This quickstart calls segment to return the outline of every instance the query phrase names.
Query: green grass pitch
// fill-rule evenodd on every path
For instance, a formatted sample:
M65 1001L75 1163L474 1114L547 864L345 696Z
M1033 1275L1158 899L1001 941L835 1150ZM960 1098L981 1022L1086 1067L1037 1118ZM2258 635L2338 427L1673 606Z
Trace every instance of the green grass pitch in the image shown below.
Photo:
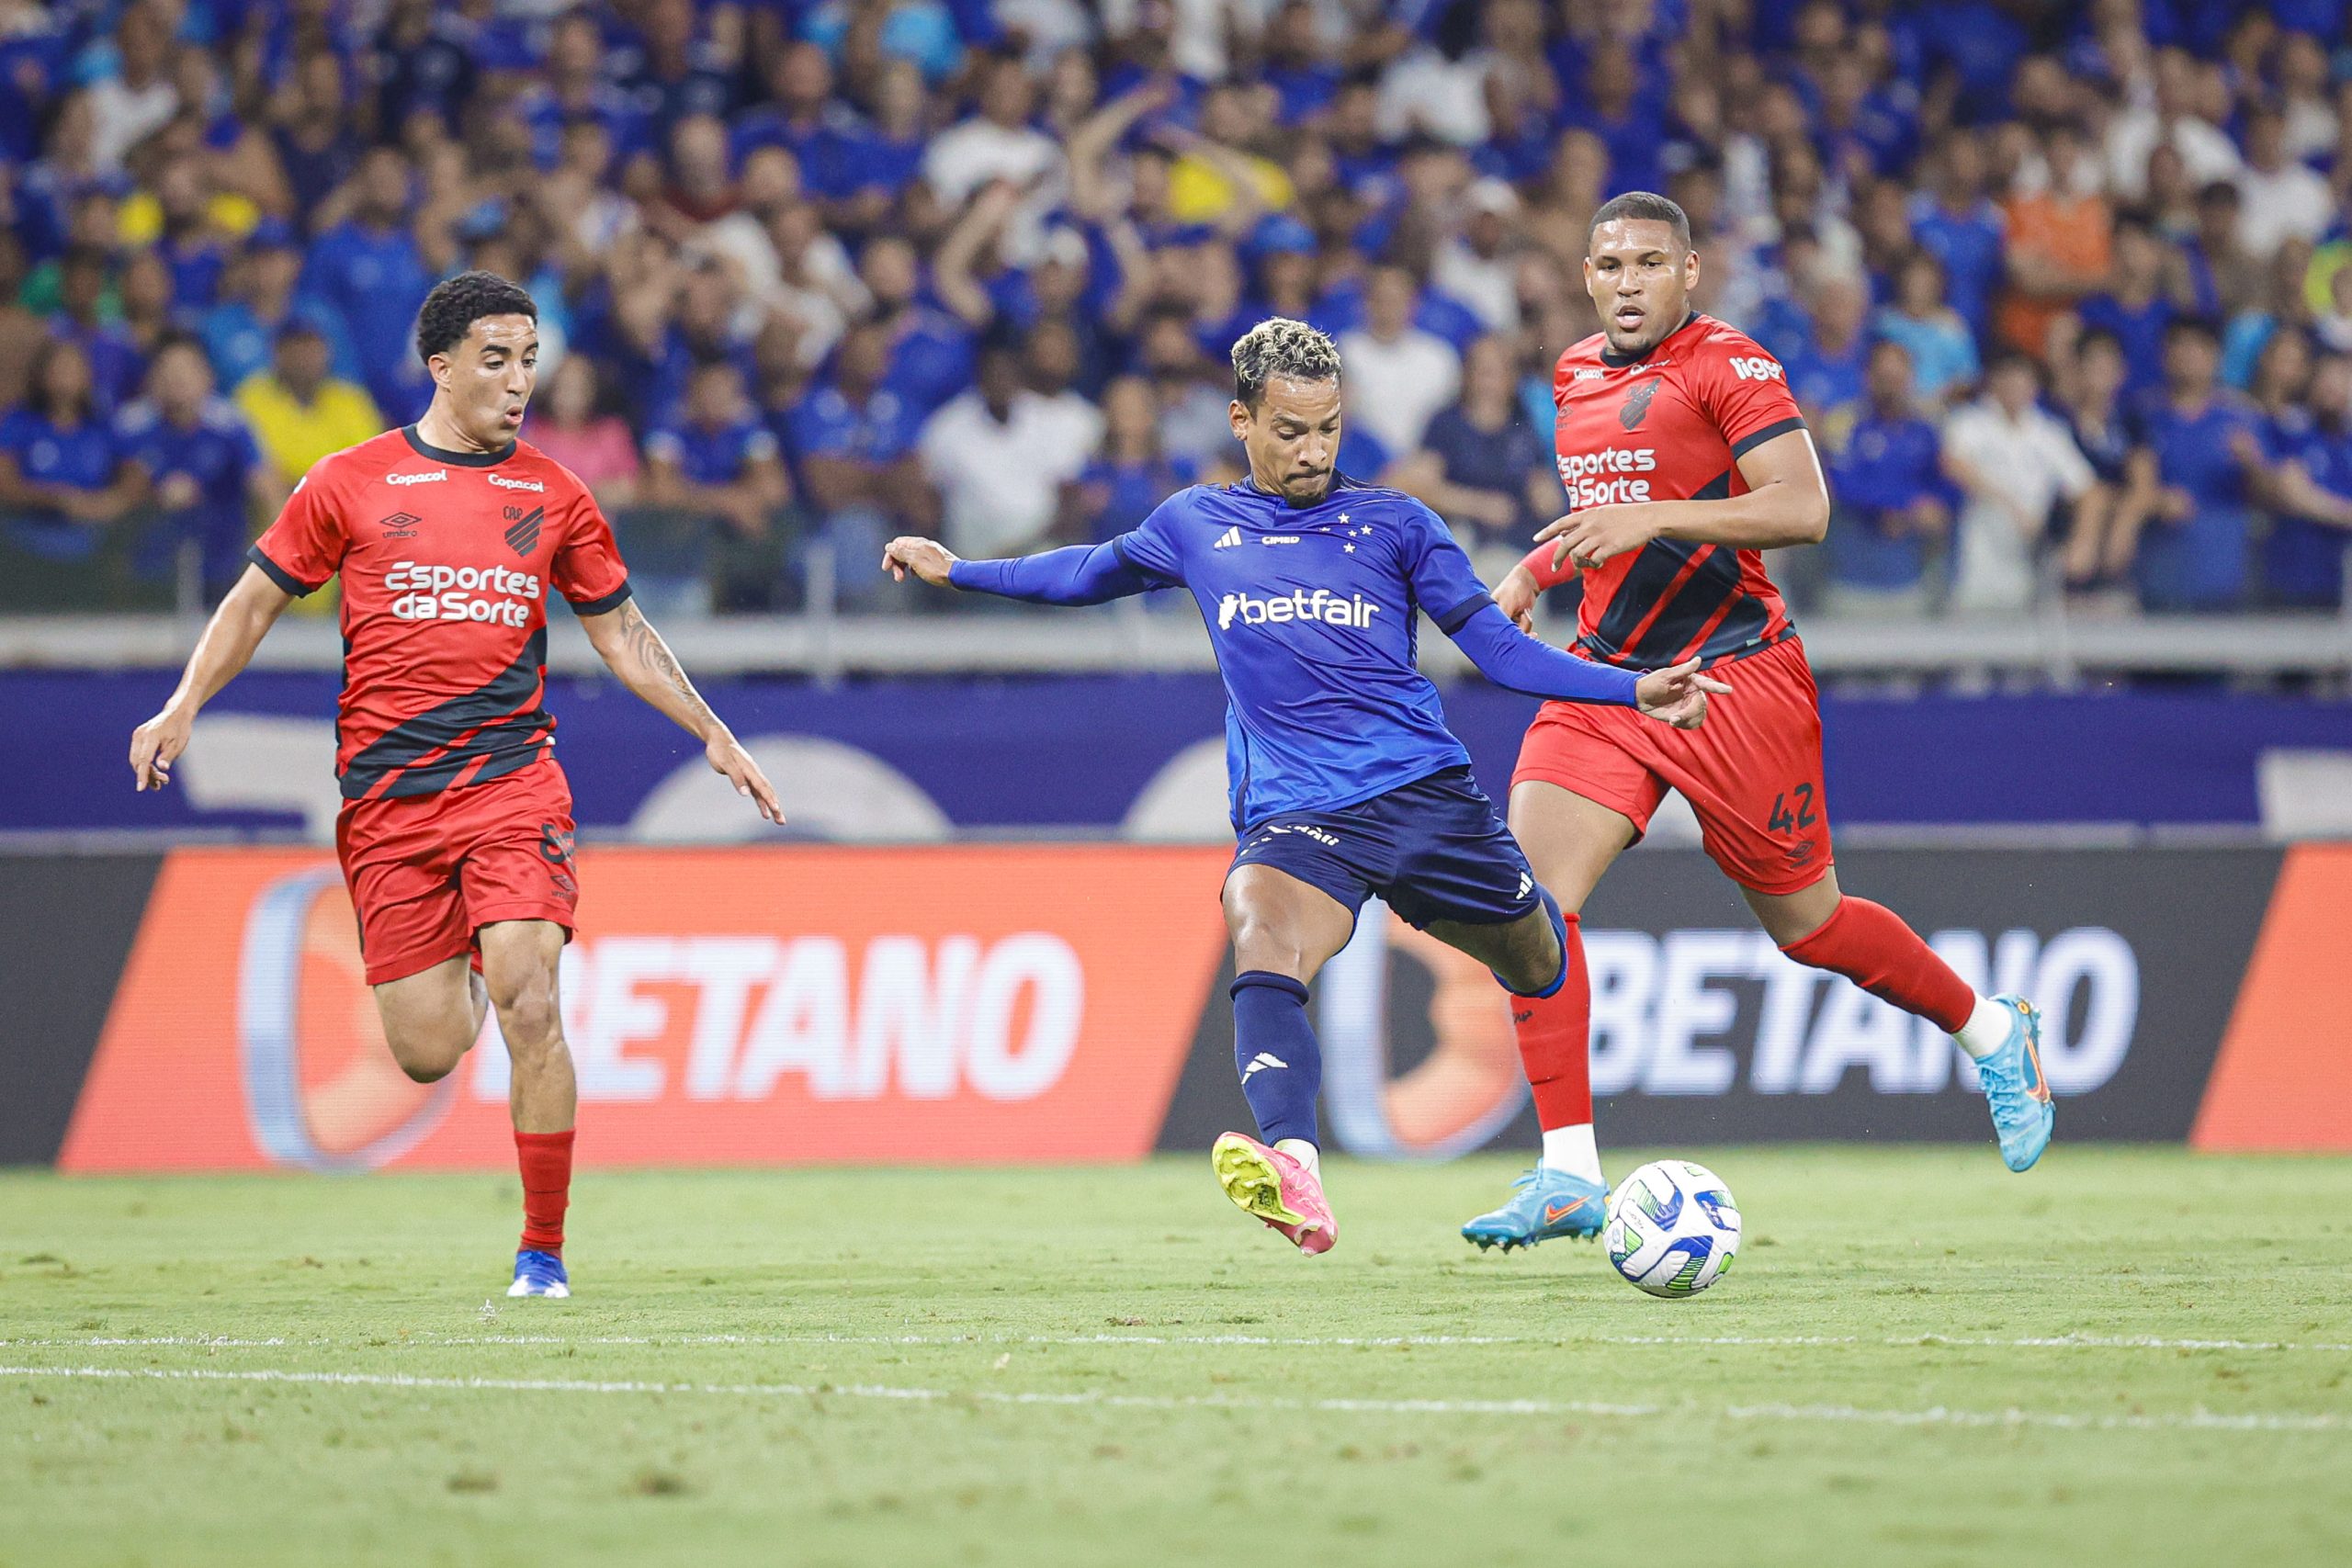
M511 1177L96 1180L0 1174L0 1564L558 1563L2345 1563L2352 1553L2352 1160L2220 1158L2059 1145L2036 1173L2012 1178L1987 1148L1699 1149L1741 1201L1747 1240L1724 1283L1690 1302L1656 1302L1618 1280L1594 1246L1480 1256L1454 1234L1515 1172L1495 1159L1422 1168L1332 1162L1340 1248L1306 1260L1228 1207L1201 1157L1106 1169L582 1175L571 1214L572 1302L507 1302L502 1292L517 1205Z

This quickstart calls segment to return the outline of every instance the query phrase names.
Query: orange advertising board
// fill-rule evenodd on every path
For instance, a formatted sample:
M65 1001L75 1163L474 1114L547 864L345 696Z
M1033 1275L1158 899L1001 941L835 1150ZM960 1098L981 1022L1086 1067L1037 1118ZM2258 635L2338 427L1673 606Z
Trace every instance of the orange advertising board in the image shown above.
M2352 1149L2352 845L2303 845L2286 855L2191 1134L2192 1146L2214 1150L2335 1151Z
M563 1018L580 1083L580 1158L588 1165L760 1165L845 1161L990 1162L1134 1159L1153 1146L1225 944L1216 896L1228 856L1223 850L1092 846L691 850L583 848L581 929L563 957ZM313 850L176 851L161 869L58 1159L66 1170L512 1167L504 1054L492 1024L458 1071L432 1087L412 1083L391 1064L363 976L350 904L333 862Z

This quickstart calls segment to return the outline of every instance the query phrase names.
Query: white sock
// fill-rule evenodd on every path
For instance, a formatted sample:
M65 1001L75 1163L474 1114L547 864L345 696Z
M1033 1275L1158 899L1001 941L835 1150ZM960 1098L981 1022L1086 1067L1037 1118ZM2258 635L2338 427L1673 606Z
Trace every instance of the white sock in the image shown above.
M1980 1061L1989 1057L2006 1042L2017 1015L2009 1007L1980 996L1968 1021L1953 1037L1972 1058Z
M1290 1138L1278 1141L1273 1146L1279 1151L1297 1159L1310 1174L1319 1177L1319 1153L1316 1145L1303 1139Z
M1543 1133L1543 1152L1539 1162L1545 1168L1565 1172L1599 1184L1603 1182L1593 1124L1585 1123L1546 1130Z

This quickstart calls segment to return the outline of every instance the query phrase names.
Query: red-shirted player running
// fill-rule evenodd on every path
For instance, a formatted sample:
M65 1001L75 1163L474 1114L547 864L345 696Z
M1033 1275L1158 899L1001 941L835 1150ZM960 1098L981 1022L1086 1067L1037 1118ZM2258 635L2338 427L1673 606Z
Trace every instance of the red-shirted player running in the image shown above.
M2047 1145L2054 1115L2039 1064L2039 1015L2021 998L1981 998L1894 913L1841 891L1833 866L1824 789L1817 693L1794 627L1758 552L1824 538L1831 508L1812 441L1778 363L1744 333L1687 308L1701 268L1684 213L1672 200L1646 192L1615 197L1594 214L1583 274L1605 330L1565 352L1555 372L1557 462L1570 506L1495 592L1498 605L1527 626L1537 594L1581 569L1586 581L1575 651L1599 661L1651 671L1698 656L1733 687L1702 730L1676 731L1600 707L1547 703L1528 732L1514 776L1508 824L1567 917L1570 980L1551 999L1514 999L1516 1034L1544 1134L1542 1161L1503 1206L1463 1227L1481 1247L1599 1234L1608 1199L1593 1135L1588 1059L1589 994L1576 913L1613 859L1638 838L1668 789L1683 794L1702 826L1705 851L1737 885L1770 935L1792 959L1838 974L1951 1033L1977 1063L2006 1163L2023 1171Z
M558 956L572 928L577 895L570 788L552 753L553 719L542 708L548 588L567 597L598 653L626 686L701 739L710 763L775 823L784 819L769 781L704 702L635 603L610 527L585 487L568 470L515 437L535 385L537 339L535 302L516 285L475 271L435 287L418 316L417 344L437 388L420 421L321 459L303 479L208 626L170 702L135 732L129 756L140 790L165 785L200 706L241 671L286 604L341 574L345 678L338 709L339 856L357 914L363 956L393 1057L412 1078L430 1083L455 1069L494 1005L512 1062L511 1106L524 1192L525 1224L509 1295L569 1295L561 1251L574 1138L575 1081L558 1003Z

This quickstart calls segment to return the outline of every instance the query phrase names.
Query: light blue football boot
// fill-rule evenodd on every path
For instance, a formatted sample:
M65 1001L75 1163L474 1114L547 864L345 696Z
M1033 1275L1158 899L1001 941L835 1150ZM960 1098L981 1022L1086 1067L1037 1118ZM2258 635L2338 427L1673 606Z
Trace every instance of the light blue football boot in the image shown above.
M2013 1013L2008 1036L1992 1055L1975 1063L2005 1164L2014 1172L2023 1172L2034 1165L2052 1139L2055 1110L2039 1056L2041 1021L2039 1011L2020 997L2005 993L1992 999Z
M1505 1251L1560 1237L1591 1240L1599 1235L1605 1224L1609 1202L1608 1188L1569 1173L1539 1166L1514 1181L1512 1197L1503 1205L1465 1224L1461 1234L1483 1250L1499 1244Z
M526 1248L516 1253L513 1281L507 1293L509 1297L543 1297L560 1299L570 1297L567 1270L560 1256Z

